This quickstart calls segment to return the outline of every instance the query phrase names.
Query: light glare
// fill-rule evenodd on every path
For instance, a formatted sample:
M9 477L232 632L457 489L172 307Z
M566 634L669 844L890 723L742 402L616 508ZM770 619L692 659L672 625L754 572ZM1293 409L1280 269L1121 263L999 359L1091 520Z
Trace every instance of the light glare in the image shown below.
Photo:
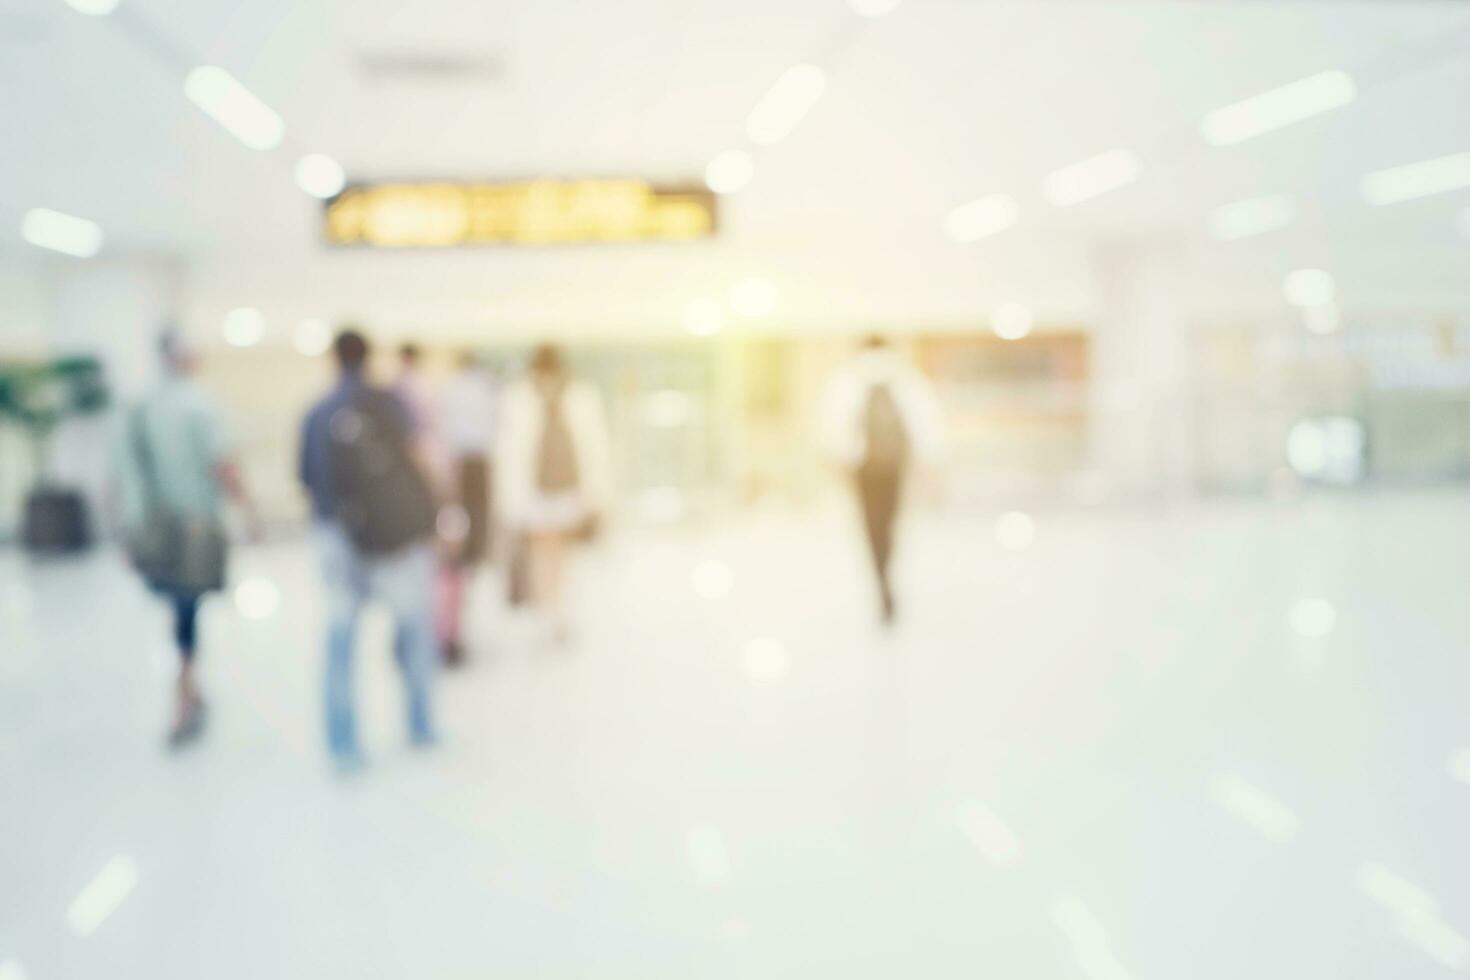
M1319 598L1309 598L1296 601L1289 611L1288 619L1291 630L1304 638L1317 639L1326 637L1334 630L1337 619L1337 611L1330 602Z
M1303 309L1325 306L1334 302L1336 295L1335 281L1331 274L1321 269L1299 269L1288 274L1283 281L1283 292L1288 302L1292 305Z
M1019 206L1013 198L1003 194L992 194L973 200L954 209L946 219L946 229L952 240L961 243L972 243L1002 232L1015 224L1019 215Z
M233 597L237 609L244 618L254 620L263 620L274 616L279 609L280 599L279 590L273 582L262 578L249 578L240 582L234 590Z
M1460 153L1415 163L1371 172L1362 179L1362 192L1366 201L1372 206L1385 206L1425 197L1459 190L1470 187L1470 153Z
M956 813L956 820L964 834L988 862L1000 868L1014 867L1022 862L1024 853L1020 843L1013 831L988 807L980 803L971 803L960 807Z
M1470 748L1460 748L1453 753L1447 764L1447 770L1451 778L1466 785L1470 785Z
M240 307L227 312L222 324L222 331L225 341L232 346L243 348L255 346L263 339L266 329L265 317L260 310L252 307Z
M733 194L748 185L754 176L754 164L751 155L741 150L729 150L718 155L706 166L705 177L706 185L712 192L722 195Z
M299 322L293 336L293 345L299 354L310 357L315 357L326 353L331 346L333 338L331 327L325 320L318 318L306 318Z
M850 7L855 14L863 17L874 18L886 15L897 9L901 4L902 0L850 0Z
M731 863L723 835L717 827L702 825L691 829L687 836L686 847L691 867L696 877L706 884L716 885L723 884L730 875Z
M100 251L103 239L102 231L96 223L74 216L45 208L36 208L27 212L22 221L21 234L26 241L33 245L79 258L91 258Z
M1005 550L1017 552L1027 549L1035 541L1035 524L1030 515L1019 511L1013 511L1002 514L995 523L995 535L998 544Z
M1350 75L1340 70L1329 70L1299 80L1216 110L1206 115L1201 123L1201 133L1206 142L1216 146L1233 145L1351 103L1356 98L1356 84Z
M94 878L69 906L66 916L73 932L80 937L90 936L117 910L135 888L139 876L137 863L130 856L118 855L109 860Z
M691 575L691 588L698 597L709 600L716 600L728 596L734 588L734 573L728 565L717 560L707 559L698 563L694 568Z
M701 298L692 301L686 306L683 319L685 330L695 336L706 337L719 333L723 327L723 311L719 302L709 298Z
M753 319L767 317L774 312L777 302L777 289L768 279L752 278L737 283L730 291L729 301L731 309L739 316Z
M205 65L192 69L185 80L185 93L188 99L249 148L262 151L270 150L280 145L284 136L284 124L280 116L225 70L217 66Z
M1300 819L1291 809L1265 791L1233 773L1217 774L1211 781L1210 790L1215 803L1256 830L1269 840L1278 843L1289 843L1296 835L1300 826Z
M1031 333L1034 323L1032 311L1024 304L1012 302L1002 304L993 311L991 319L991 327L996 336L1006 340L1016 340L1024 338Z
M742 667L750 681L759 686L773 686L784 680L789 670L789 655L784 644L774 638L755 638L746 643L741 654Z
M747 122L747 135L756 144L766 146L776 144L790 134L820 99L825 91L827 82L825 73L815 65L800 64L785 71L752 111Z
M1224 241L1236 241L1285 227L1296 220L1298 209L1293 199L1286 195L1271 195L1236 202L1216 207L1209 217L1209 231L1214 238Z
M314 153L303 156L298 162L295 169L295 177L299 187L310 196L325 200L331 199L341 193L346 183L345 171L339 163L326 154Z
M1074 206L1130 184L1138 178L1141 169L1137 158L1129 151L1117 149L1054 171L1045 178L1043 185L1043 195L1054 207Z
M92 16L104 16L111 13L118 7L120 0L64 0L68 5L80 13Z

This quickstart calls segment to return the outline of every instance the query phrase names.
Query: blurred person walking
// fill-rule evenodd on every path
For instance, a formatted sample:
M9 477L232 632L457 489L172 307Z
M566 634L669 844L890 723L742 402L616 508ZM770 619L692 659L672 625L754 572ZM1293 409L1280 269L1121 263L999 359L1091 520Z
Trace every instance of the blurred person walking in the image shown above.
M199 641L198 616L203 598L224 587L228 546L224 520L224 497L232 498L247 515L252 531L259 523L232 454L227 425L211 394L194 378L199 359L179 332L169 329L160 340L162 378L151 391L126 413L114 447L114 470L128 555L151 590L171 604L174 620L174 638L179 657L174 714L167 741L175 749L193 741L204 731L207 706L198 686L196 663Z
M528 376L507 390L497 434L495 499L504 525L517 540L512 547L526 547L530 601L548 620L555 643L565 646L571 638L565 603L567 553L572 541L593 535L609 498L610 462L607 432L601 400L593 386L569 378L560 349L546 344L533 351Z
M337 385L310 410L303 426L299 472L311 499L317 544L327 593L328 623L325 698L328 745L334 761L342 771L352 771L363 764L356 724L353 665L359 617L366 602L375 598L389 608L394 620L394 651L405 685L410 743L421 747L435 742L431 699L437 664L433 620L435 506L427 464L417 440L417 428L411 411L393 392L370 385L365 375L370 346L362 334L350 328L337 335L333 350L340 371Z
M421 373L422 351L420 346L412 342L403 344L398 348L399 370L392 389L410 413L422 444L432 443L436 427L436 418L433 396Z
M895 526L911 464L936 460L943 440L941 413L929 382L914 366L894 352L884 338L875 336L864 341L862 349L830 379L822 398L822 437L829 455L852 475L877 580L882 620L890 624L896 616L896 602L891 576Z
M441 568L439 596L439 637L446 664L453 666L463 663L465 656L462 622L466 583L477 567L490 555L493 546L492 483L496 412L496 391L494 378L471 350L460 353L458 370L445 387L440 400L438 416L444 451L447 455L452 487L451 497L456 503L451 538L455 538L455 549Z

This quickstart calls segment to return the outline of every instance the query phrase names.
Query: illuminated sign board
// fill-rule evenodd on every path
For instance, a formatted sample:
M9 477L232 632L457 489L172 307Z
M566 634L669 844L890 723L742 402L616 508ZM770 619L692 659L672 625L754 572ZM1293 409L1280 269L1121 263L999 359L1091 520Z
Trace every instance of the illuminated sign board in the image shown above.
M488 245L544 246L548 245L696 240L713 236L717 226L716 195L702 187L664 187L633 179L584 179L494 183L394 182L352 185L324 206L325 241L330 245L412 249Z

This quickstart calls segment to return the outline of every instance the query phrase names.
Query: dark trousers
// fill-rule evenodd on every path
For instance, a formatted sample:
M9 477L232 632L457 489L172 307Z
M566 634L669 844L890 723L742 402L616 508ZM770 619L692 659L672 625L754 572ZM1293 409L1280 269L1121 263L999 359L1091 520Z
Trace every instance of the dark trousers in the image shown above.
M894 611L894 601L890 577L890 564L894 540L894 527L902 492L903 472L901 468L865 464L856 471L856 482L865 528L878 581L884 616L891 617Z
M458 462L457 480L459 501L468 519L467 533L460 557L461 564L469 566L479 563L489 555L493 546L491 512L492 473L490 461L485 456L463 456Z
M169 597L174 613L174 638L182 659L187 663L193 660L197 645L197 618L202 596L191 594L177 594Z

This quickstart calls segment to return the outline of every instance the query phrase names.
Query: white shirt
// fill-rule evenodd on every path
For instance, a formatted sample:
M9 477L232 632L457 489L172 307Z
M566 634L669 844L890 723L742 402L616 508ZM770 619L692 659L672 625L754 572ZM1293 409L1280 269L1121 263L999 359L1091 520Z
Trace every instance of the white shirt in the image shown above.
M827 454L841 464L852 466L860 465L867 453L865 422L865 412L872 389L880 384L888 386L901 417L916 461L930 463L937 461L942 452L944 437L942 412L928 379L907 361L892 351L880 348L862 351L832 377L823 393L818 429L819 440Z
M455 458L490 455L494 451L497 405L495 384L487 372L476 368L468 368L460 371L447 383L440 400L438 418L441 437L447 451Z

